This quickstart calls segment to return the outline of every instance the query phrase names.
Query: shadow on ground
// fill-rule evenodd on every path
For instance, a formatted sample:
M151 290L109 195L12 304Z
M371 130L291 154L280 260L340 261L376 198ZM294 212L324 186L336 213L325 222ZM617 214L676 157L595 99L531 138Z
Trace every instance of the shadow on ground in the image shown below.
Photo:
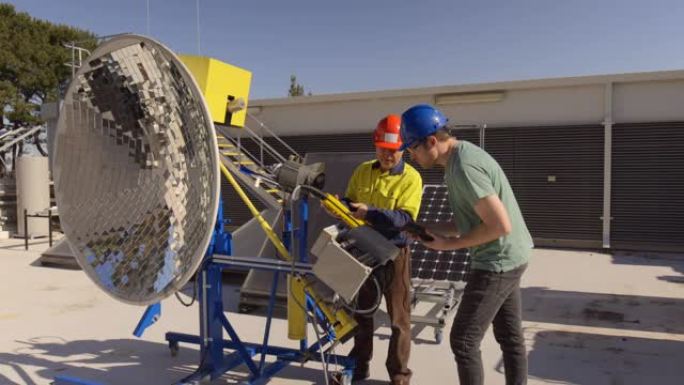
M0 353L0 366L4 366L4 373L14 373L13 378L19 378L20 382L13 381L6 376L0 375L0 383L30 385L37 384L27 373L26 367L40 368L35 372L41 377L50 381L58 375L83 379L107 385L125 384L130 385L171 384L193 373L199 361L199 350L182 346L177 357L171 357L167 344L131 339L65 341L57 337L37 337L27 341L17 341L25 346L10 353ZM278 373L278 377L308 381L312 384L323 384L323 370L319 367L302 367L294 363ZM212 384L226 384L239 383L248 379L249 373L245 366L241 366L212 382ZM268 383L276 384L277 379ZM372 380L366 384L374 384Z
M529 375L531 379L541 380L545 383L628 385L656 384L663 385L679 385L684 374L684 368L681 364L681 358L684 353L684 342L664 340L561 331L533 330L526 328L525 333L534 335L532 347L528 353L529 361ZM503 365L500 361L496 369L503 374Z
M540 287L522 288L523 300L523 319L527 321L553 323L559 324L601 327L645 331L684 334L684 299L627 295L592 293L552 290Z
M660 280L675 283L684 284L684 255L679 254L663 253L633 252L620 251L614 253L612 256L613 263L618 264L634 265L655 266L659 266L670 267L675 274L671 275L665 275L657 277Z

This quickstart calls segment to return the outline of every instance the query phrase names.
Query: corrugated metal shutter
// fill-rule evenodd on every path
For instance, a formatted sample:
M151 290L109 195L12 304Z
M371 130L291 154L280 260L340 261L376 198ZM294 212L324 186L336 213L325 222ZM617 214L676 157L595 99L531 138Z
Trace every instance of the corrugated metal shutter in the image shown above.
M485 148L502 166L511 184L535 243L539 245L556 245L572 247L600 247L602 239L603 173L604 131L601 125L585 126L565 126L490 128L485 132Z
M684 252L684 121L671 123L619 124L613 127L612 198L611 247L617 249Z
M600 247L602 230L601 225L603 174L603 126L565 126L561 127L536 127L490 128L485 131L485 147L499 162L510 180L533 236L538 244L560 244L564 246L591 247ZM373 152L374 148L368 133L359 134L286 136L281 138L302 155L315 152ZM441 184L443 180L443 168L424 170L417 167L425 184ZM236 226L252 217L242 204L236 204L227 215ZM479 145L479 130L465 129L456 131L455 136ZM244 139L241 144L255 155L259 154L258 146ZM229 186L224 187L224 199L239 199ZM282 146L271 138L266 138L267 142L283 153L287 153ZM548 182L548 176L555 176L557 182ZM265 156L266 163L274 161Z

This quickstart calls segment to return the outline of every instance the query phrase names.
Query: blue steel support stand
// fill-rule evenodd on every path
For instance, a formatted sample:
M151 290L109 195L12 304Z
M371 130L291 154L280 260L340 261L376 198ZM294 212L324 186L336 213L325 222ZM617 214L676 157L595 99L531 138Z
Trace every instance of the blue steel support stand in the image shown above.
M172 355L177 354L180 342L200 345L200 360L198 370L176 384L195 384L203 381L216 379L226 372L244 364L250 370L250 377L246 384L263 384L292 362L302 363L311 360L321 362L320 351L327 344L335 341L334 329L329 324L324 327L326 331L321 340L309 346L306 339L300 341L299 349L272 346L268 344L279 273L291 271L292 265L287 262L241 257L231 257L231 234L224 231L223 208L220 202L217 222L212 240L208 248L207 254L195 278L199 286L198 295L200 319L200 336L169 332L165 335ZM263 341L259 344L243 342L224 313L222 293L222 269L229 267L254 268L273 271L274 275L270 295ZM311 266L308 262L307 246L308 204L306 198L302 198L299 203L299 226L295 231L300 261L296 263L295 270L300 273L311 273ZM157 321L161 314L161 305L157 303L147 307L133 334L140 338L146 329ZM355 364L353 359L338 355L324 354L327 361L334 361L343 366L345 376L350 377ZM102 384L67 376L56 376L53 385L102 385ZM284 216L285 224L283 238L285 245L291 250L294 243L290 236L293 224L291 213L286 210ZM324 323L324 316L313 300L307 296L305 305L316 317L320 323ZM268 365L264 363L267 355L275 356L276 361ZM223 330L229 335L228 341L223 338ZM251 357L260 355L258 363ZM230 354L225 353L225 349L232 350Z
M320 352L324 345L334 340L334 330L330 327L322 340L308 347L306 339L300 341L299 349L269 346L270 331L279 273L290 271L290 263L272 262L269 266L253 265L238 257L230 258L230 234L223 231L222 207L220 207L214 238L196 279L199 279L198 297L200 310L200 336L169 332L165 335L172 353L177 353L179 342L200 344L200 362L197 371L180 381L179 384L193 384L207 379L212 380L219 377L226 372L241 365L246 365L250 373L248 384L259 384L264 383L292 362L302 363L310 360L321 361ZM267 313L263 340L261 344L242 342L224 312L222 293L222 268L235 267L258 268L274 272ZM299 225L295 232L300 261L297 266L299 272L310 272L307 253L308 202L305 198L299 201ZM284 214L284 230L283 239L286 246L291 250L295 242L289 237L293 224L291 213L286 210ZM326 354L326 360L333 360L344 366L346 375L350 373L354 365L353 360L343 356ZM320 311L311 299L307 297L307 306L320 315ZM276 361L266 366L265 359L267 355L275 356ZM223 335L224 329L230 338L224 340ZM223 353L226 349L234 351L229 354ZM254 355L259 355L257 360L253 359Z

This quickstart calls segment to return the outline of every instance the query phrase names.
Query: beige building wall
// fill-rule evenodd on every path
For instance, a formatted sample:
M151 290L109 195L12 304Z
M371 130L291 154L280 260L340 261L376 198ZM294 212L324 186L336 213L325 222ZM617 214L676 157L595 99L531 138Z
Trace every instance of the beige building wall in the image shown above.
M684 110L681 106L684 99L684 71L657 72L523 81L369 92L310 96L304 97L252 100L250 104L250 112L280 135L338 134L363 132L371 129L382 116L391 113L400 113L411 105L422 103L437 104L455 123L470 124L485 124L489 127L506 126L527 126L589 124L601 124L612 114L613 123L637 122L684 121ZM485 95L482 102L467 101L471 95ZM456 101L444 101L445 97L456 97ZM254 121L248 121L249 127L255 127Z

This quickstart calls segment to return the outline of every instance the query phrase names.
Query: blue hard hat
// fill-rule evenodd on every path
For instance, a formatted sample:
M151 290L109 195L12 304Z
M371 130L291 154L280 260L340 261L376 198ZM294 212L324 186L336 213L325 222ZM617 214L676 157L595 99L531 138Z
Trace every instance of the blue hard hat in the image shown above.
M432 135L447 124L448 120L441 112L431 105L425 104L421 104L411 107L402 114L401 125L401 136L404 143L400 149L402 151L416 143L418 141Z

